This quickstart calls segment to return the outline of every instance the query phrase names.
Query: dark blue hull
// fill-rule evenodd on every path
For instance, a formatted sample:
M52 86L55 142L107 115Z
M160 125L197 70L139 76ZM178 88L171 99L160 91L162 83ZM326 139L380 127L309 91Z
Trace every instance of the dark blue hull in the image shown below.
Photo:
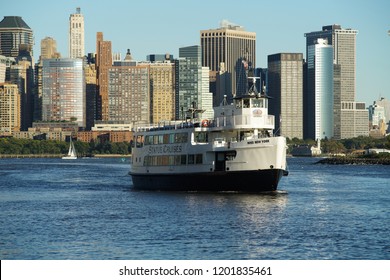
M223 191L250 192L267 192L276 190L280 179L284 175L286 175L285 171L280 169L270 169L266 170L240 171L228 171L197 173L175 174L136 174L130 173L133 181L133 188L137 190L179 191L210 191L214 192Z

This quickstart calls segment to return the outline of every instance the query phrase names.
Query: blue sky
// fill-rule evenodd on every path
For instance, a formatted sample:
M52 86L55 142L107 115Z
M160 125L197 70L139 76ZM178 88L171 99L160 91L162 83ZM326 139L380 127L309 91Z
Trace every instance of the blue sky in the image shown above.
M123 58L127 49L130 49L135 60L145 60L147 54L172 53L176 58L180 47L200 44L200 30L216 28L223 19L244 26L246 30L257 33L256 67L267 67L267 56L278 52L299 52L305 54L305 40L304 33L321 30L323 25L339 24L344 28L358 29L357 42L357 59L356 101L365 101L367 106L380 97L390 98L390 37L387 33L390 28L390 1L386 0L330 0L324 1L302 0L291 1L285 0L249 0L243 1L221 0L197 1L173 0L159 1L155 0L143 1L119 0L21 0L17 1L3 0L0 4L0 20L5 16L21 16L28 25L33 29L35 38L34 57L38 59L40 52L40 40L47 36L53 37L57 42L58 50L64 58L68 55L68 29L69 15L76 11L76 7L80 7L85 19L86 45L86 52L96 52L96 32L100 31L104 33L104 39L112 42L113 52L121 52Z

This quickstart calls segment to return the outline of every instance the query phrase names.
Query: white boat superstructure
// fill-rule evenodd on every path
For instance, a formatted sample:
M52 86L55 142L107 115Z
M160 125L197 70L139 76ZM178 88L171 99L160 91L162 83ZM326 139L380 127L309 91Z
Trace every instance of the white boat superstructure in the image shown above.
M138 128L134 134L134 145L132 155L131 175L135 189L164 190L221 191L244 191L255 192L276 190L279 181L282 176L287 174L286 159L286 141L285 137L273 135L274 123L274 116L268 114L268 98L265 94L261 95L254 90L248 92L248 95L235 98L233 104L228 104L224 102L219 106L214 108L214 120L204 120L166 123L156 127L148 127Z

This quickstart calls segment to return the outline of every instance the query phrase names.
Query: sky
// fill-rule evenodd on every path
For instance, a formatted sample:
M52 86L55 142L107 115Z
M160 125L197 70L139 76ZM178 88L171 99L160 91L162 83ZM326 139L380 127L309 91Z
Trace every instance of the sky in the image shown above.
M132 58L138 61L145 60L148 54L161 54L170 53L176 58L181 47L200 45L200 31L210 29L218 28L223 20L242 26L248 31L256 32L256 67L267 68L267 55L283 52L294 52L306 54L304 33L323 30L321 26L339 24L344 28L358 29L356 63L356 101L366 102L367 107L382 96L390 101L390 37L387 32L390 28L390 0L330 0L324 1L302 0L235 0L160 0L137 1L125 0L20 0L16 1L0 0L0 21L5 16L21 16L34 32L34 59L38 60L40 53L40 41L47 36L54 38L57 42L57 48L63 58L68 56L68 38L69 16L76 12L76 8L80 6L85 22L85 53L94 53L96 49L96 32L103 32L104 40L112 41L112 52L121 54L123 59L127 49L131 50Z

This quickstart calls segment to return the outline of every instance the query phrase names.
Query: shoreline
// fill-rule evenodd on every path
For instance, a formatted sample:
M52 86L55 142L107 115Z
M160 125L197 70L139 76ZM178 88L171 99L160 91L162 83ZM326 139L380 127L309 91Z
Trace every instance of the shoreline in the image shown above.
M390 158L363 158L343 157L332 157L328 158L324 158L315 163L316 164L331 164L336 165L343 164L364 165L390 165Z
M61 158L66 155L62 154L0 154L0 159L13 158ZM81 158L86 158L84 157L91 158L130 158L132 154L121 155L123 154L95 154L97 155L78 157Z

